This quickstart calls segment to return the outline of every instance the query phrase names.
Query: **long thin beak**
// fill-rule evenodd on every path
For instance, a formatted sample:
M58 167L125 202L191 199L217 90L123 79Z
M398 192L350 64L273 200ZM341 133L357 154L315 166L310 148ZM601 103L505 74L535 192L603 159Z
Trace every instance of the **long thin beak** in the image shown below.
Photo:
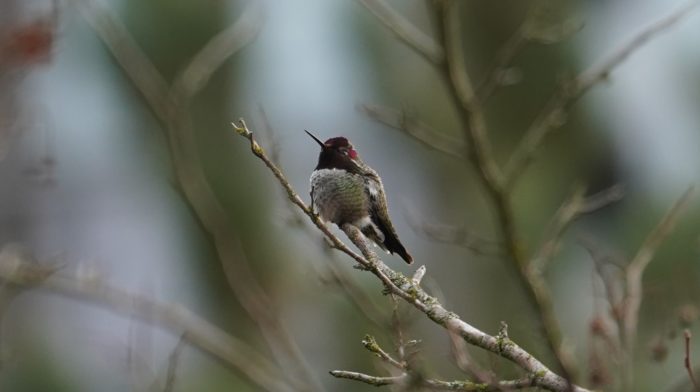
M323 148L325 148L326 147L323 142L320 141L317 137L312 134L307 130L304 131L312 138Z

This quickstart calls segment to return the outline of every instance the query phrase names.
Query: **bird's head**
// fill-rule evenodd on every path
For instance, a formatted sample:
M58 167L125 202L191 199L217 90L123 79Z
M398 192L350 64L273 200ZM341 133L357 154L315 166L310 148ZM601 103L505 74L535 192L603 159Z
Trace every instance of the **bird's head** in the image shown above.
M331 138L323 142L311 133L307 131L305 132L318 143L321 147L317 169L342 169L355 172L357 165L361 163L359 155L347 138L341 136Z
M328 139L324 142L322 142L315 136L308 131L304 131L320 145L322 149L321 153L328 153L336 155L345 156L353 160L358 158L358 154L357 152L350 143L347 138L341 136Z

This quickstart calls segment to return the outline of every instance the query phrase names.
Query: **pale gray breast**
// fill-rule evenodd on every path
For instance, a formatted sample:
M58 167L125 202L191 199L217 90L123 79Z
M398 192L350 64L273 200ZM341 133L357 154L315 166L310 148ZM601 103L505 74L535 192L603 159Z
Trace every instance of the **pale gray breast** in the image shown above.
M368 196L365 190L365 183L362 176L337 169L321 169L313 172L311 176L311 183L313 202L316 209L323 219L338 224L353 222L366 216L368 211Z

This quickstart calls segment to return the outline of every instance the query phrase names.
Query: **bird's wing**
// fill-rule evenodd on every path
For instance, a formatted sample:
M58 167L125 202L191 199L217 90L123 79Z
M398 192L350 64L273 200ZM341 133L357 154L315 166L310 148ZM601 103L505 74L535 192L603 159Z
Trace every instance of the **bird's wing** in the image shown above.
M373 170L371 174L365 177L366 187L368 194L370 206L370 217L372 221L380 230L384 236L384 246L392 253L398 253L409 265L412 261L412 258L398 239L397 233L388 215L388 210L386 198L381 180L377 174Z

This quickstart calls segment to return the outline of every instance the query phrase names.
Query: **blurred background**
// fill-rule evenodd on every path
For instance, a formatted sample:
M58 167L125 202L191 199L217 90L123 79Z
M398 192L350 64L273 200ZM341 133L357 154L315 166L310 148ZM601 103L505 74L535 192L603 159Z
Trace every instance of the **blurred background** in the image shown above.
M506 320L511 338L548 365L555 366L511 263L499 250L493 211L473 168L462 159L428 148L404 133L369 118L362 105L375 105L400 111L405 119L420 121L450 140L460 140L458 117L437 70L401 42L357 0L240 1L134 0L91 1L3 0L0 9L0 250L38 263L62 265L59 273L182 306L241 340L291 372L273 339L280 324L306 363L309 389L364 391L375 387L331 377L327 371L340 368L382 376L392 373L361 346L363 335L372 334L387 351L395 352L397 339L391 301L375 277L353 269L350 258L328 249L320 234L290 206L270 172L250 153L248 143L233 132L230 123L243 116L267 152L273 152L294 188L308 202L308 178L317 161L318 146L302 132L307 128L323 139L344 134L383 179L394 224L417 263L408 267L397 256L384 256L385 263L407 274L426 264L424 286L467 322L493 335ZM548 222L578 182L586 182L590 194L621 184L625 198L574 222L546 274L568 349L574 354L581 384L618 391L618 374L610 353L595 346L590 326L597 317L609 318L602 282L580 238L592 239L611 256L628 260L672 203L700 178L700 49L700 15L696 12L634 53L572 108L562 128L549 137L513 191L515 214L525 249L532 255L544 238ZM249 378L185 343L177 351L176 380L167 381L181 331L38 288L19 290L5 282L1 290L0 389L4 391L261 390ZM524 22L530 23L529 34L510 66L499 72L497 89L483 106L496 158L503 165L529 125L560 82L584 70L682 2L658 0L558 1L532 17L537 1L459 2L467 69L477 85L488 76L502 47ZM682 327L695 331L700 288L698 203L694 201L646 271L638 341L634 361L636 391L663 391L684 381ZM183 80L183 70L210 39L243 16L249 21L240 34L255 38L229 58L164 121L116 58L104 40L124 28L167 85ZM397 310L404 338L420 340L415 359L428 376L449 380L467 378L457 364L446 332L403 303ZM195 163L219 207L193 207L177 161L184 156L184 168ZM434 20L425 1L388 2L423 31L434 36ZM503 377L518 377L518 369L474 347L468 352L484 367ZM204 214L224 222L228 230L212 234L199 218ZM192 154L173 152L172 137L180 131L190 135L180 140ZM132 73L157 86L148 68ZM700 343L690 348L700 364ZM112 25L105 12L123 25Z

